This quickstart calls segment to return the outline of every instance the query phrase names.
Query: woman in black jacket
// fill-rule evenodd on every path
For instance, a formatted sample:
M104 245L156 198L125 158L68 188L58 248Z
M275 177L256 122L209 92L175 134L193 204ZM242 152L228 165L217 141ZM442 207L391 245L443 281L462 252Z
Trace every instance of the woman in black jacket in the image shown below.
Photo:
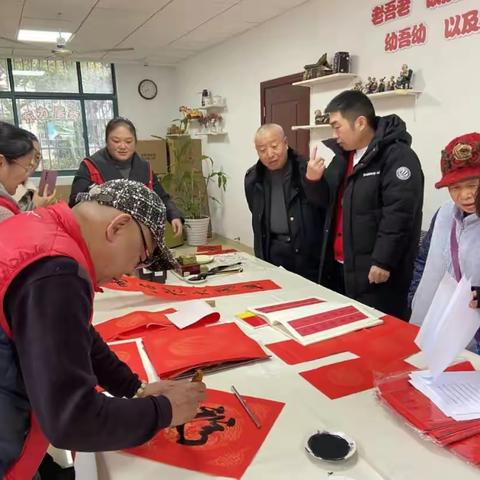
M183 228L182 215L168 194L161 185L157 177L153 172L148 161L141 158L135 151L137 139L135 127L131 121L120 116L109 121L106 127L106 147L98 151L91 156L84 159L77 170L72 186L69 204L72 208L77 202L76 198L79 193L88 191L92 184L101 184L109 180L124 178L141 182L157 193L165 205L168 220L171 224L175 236L181 236Z

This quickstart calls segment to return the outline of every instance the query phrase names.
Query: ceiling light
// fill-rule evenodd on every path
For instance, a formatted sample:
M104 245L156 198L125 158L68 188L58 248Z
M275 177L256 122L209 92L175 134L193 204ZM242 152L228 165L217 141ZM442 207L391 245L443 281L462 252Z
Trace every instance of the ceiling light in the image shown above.
M51 43L56 43L59 36L60 36L66 41L68 41L73 33L61 32L61 34L57 31L28 30L20 29L18 33L17 40L22 41L40 42Z
M28 76L37 77L45 75L45 71L35 70L13 70L13 75L18 76Z

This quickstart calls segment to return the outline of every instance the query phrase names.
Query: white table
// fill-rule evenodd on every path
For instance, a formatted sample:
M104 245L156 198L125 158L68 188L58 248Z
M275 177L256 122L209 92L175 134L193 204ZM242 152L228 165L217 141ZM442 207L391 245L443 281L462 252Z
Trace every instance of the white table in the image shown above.
M300 376L299 372L355 357L351 352L296 365L289 366L273 355L272 360L216 373L205 377L207 387L228 391L233 383L242 394L285 402L285 407L242 479L335 479L339 474L355 480L479 480L480 471L457 458L449 452L422 438L378 402L372 390L334 400L329 399ZM345 301L344 297L282 269L273 267L244 253L228 255L226 261L241 258L247 267L243 273L209 279L209 285L229 283L260 279L271 279L281 286L281 290L216 298L216 308L221 312L223 321L234 321L234 315L250 306L281 300L299 299L306 295L317 295L327 300ZM178 468L118 452L97 453L98 472L100 480L161 479L170 480L208 478L208 475ZM356 440L359 454L343 466L312 461L304 451L304 442L309 433L324 427L330 430L344 431ZM128 293L106 290L104 294L98 294L95 303L94 324L136 310L157 310L169 303L138 293ZM256 330L237 320L238 325L250 336L263 343L285 340L283 335L267 326ZM466 351L465 356L479 368L480 358ZM155 379L151 365L146 364L151 380ZM168 283L183 283L170 275ZM411 363L421 366L414 358Z

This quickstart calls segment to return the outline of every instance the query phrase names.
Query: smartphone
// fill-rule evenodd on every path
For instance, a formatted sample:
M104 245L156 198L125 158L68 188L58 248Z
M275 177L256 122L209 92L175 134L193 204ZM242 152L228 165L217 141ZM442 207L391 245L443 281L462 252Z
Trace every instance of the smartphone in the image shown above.
M57 177L58 173L56 170L43 170L41 174L38 191L39 195L44 195L51 196L55 190ZM46 193L45 191L46 186Z

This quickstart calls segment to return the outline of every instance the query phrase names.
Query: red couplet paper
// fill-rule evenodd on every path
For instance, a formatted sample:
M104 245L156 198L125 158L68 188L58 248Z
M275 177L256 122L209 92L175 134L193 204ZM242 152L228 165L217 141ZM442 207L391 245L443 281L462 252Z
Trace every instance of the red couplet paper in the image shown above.
M378 384L378 395L386 404L416 428L420 430L441 445L447 446L473 463L480 463L480 454L469 449L473 445L478 445L478 438L472 439L480 434L480 420L457 421L447 416L431 402L431 400L416 389L410 384L406 376L390 378ZM450 371L472 371L473 367L470 362L463 362L446 369Z
M138 348L137 344L135 341L118 344L109 345L110 350L116 354L119 359L127 364L133 372L137 374L141 380L147 380L147 375Z
M103 339L107 342L117 339L119 340L127 338L131 338L132 335L141 336L150 328L160 328L169 327L173 325L165 314L176 312L173 308L170 308L156 312L142 311L137 311L118 317L111 319L95 326L96 331L101 335Z
M197 253L200 254L216 255L219 254L234 253L238 251L235 249L223 249L223 245L202 245L197 247Z
M373 365L381 366L382 364L405 358L420 351L414 342L419 328L390 316L382 317L384 323L380 325L353 332L327 340L321 341L307 346L303 346L294 340L290 340L268 344L267 348L288 364L297 364L321 358L346 351L351 352L367 360Z
M268 322L259 316L254 315L252 316L245 317L239 318L243 321L251 326L255 328L264 326L268 326Z
M335 399L370 389L374 387L374 372L370 363L366 360L361 358L351 360L343 361L300 373L300 375L315 387L331 399ZM381 367L381 373L384 374L412 371L416 368L402 361L394 361Z
M237 362L249 360L264 359L268 357L262 348L252 339L243 333L241 329L234 323L227 323L217 325L180 330L174 329L165 329L161 331L154 331L145 335L143 340L146 351L159 377L163 379L175 378L183 373L195 368L217 365L229 362Z
M311 298L307 298L300 300L291 301L283 303L279 303L271 305L264 306L259 308L255 308L256 311L265 314L297 308L305 306L323 303L324 301L317 298L313 297Z
M175 428L162 430L151 440L142 446L126 450L130 454L178 467L216 476L241 478L254 458L284 407L284 403L255 397L243 396L247 404L260 420L262 428L258 429L233 394L214 390L207 390L207 398L195 420L185 425L185 444L178 443L179 435Z
M257 280L238 283L200 287L181 286L164 284L160 284L124 275L118 283L112 282L105 285L103 287L115 290L135 292L140 292L167 300L178 301L207 298L235 295L247 293L252 293L270 290L280 289L281 287L270 280Z

